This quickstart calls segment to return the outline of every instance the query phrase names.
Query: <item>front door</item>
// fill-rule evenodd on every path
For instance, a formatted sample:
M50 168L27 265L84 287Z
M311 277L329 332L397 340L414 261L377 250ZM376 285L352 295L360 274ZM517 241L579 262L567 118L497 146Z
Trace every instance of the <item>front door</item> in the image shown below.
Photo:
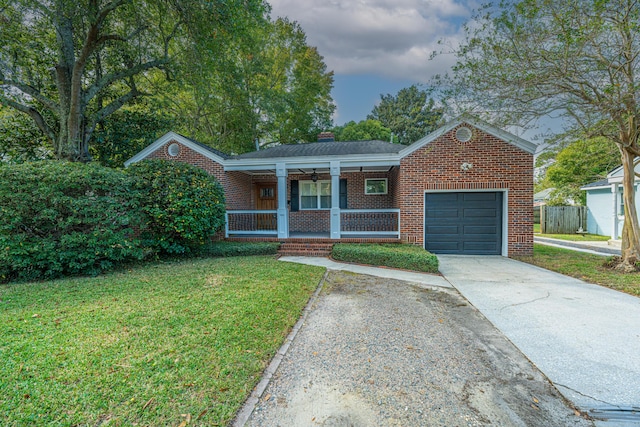
M262 183L256 185L256 210L277 210L277 183ZM257 214L257 230L277 230L277 215L275 214Z

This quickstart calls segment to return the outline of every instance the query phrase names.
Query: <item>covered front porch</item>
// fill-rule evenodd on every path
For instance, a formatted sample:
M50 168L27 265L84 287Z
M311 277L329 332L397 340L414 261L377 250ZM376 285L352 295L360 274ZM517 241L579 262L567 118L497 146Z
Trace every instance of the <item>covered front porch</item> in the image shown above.
M242 165L229 165L225 168L226 176L242 189L236 194L228 195L225 234L225 238L271 238L280 240L287 239L328 239L334 242L350 239L377 239L399 241L401 233L400 216L396 195L396 190L399 165L397 161L361 159L348 161L306 162L285 162L273 164L273 169L267 169L264 164L248 165L246 159Z

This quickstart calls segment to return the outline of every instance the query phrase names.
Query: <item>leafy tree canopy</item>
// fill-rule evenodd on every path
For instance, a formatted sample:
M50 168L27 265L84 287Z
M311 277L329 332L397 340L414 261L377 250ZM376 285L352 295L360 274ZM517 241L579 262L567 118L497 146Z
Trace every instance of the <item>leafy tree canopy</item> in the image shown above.
M410 144L418 140L437 128L441 124L442 112L440 108L436 108L433 99L429 98L430 90L421 89L415 84L409 87L401 89L395 96L390 94L380 96L380 101L366 119L378 120L384 126L390 129L402 144Z
M0 104L0 162L6 162L21 163L34 160L50 158L53 150L47 140L30 118L23 114L15 110L8 108L3 108Z
M536 187L540 189L549 188L556 188L552 193L553 204L566 204L571 200L582 205L586 205L586 193L579 188L585 185L605 178L609 172L619 165L620 155L615 145L607 143L600 137L577 140L559 151L555 156L555 160L546 170L544 180Z
M640 257L640 226L635 202L634 179L634 159L640 155L640 116L638 82L640 67L640 3L626 0L568 0L560 2L552 0L523 0L518 2L504 1L498 7L486 6L466 29L466 38L456 51L457 62L451 75L435 79L435 84L447 89L449 98L459 107L479 113L499 124L526 124L548 114L554 114L564 117L569 128L581 129L589 136L601 136L606 143L615 145L620 153L624 174L625 221L622 236L623 270L630 270L631 260Z
M203 60L203 66L186 75L182 85L167 93L167 105L182 125L178 130L199 140L227 152L244 152L254 150L256 138L262 146L272 143L284 144L315 141L317 133L331 126L331 116L335 108L330 93L333 86L333 72L329 72L316 48L308 45L305 34L298 24L282 18L272 22L265 22L240 38L232 39L221 48L213 38L203 44L212 43L221 51L217 57L195 52Z
M88 160L90 142L99 123L134 99L150 94L155 80L175 78L174 72L186 70L175 65L186 53L206 48L206 55L215 58L224 44L265 20L267 5L260 0L215 0L208 2L185 0L178 2L167 0L60 0L53 2L22 0L0 0L0 104L14 109L30 117L52 147L56 159ZM196 61L191 69L197 68L202 62Z
M367 119L359 122L351 121L342 126L334 127L333 132L335 135L336 141L349 141L372 140L390 141L391 137L391 130L388 128L383 126L379 120ZM394 138L396 143L398 138Z

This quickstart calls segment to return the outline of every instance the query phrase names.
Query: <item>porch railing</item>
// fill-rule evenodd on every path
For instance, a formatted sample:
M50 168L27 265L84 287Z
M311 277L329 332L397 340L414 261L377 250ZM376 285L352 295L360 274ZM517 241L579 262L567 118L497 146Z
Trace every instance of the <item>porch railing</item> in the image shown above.
M228 210L225 215L225 233L228 238L231 234L253 235L277 235L277 210Z
M345 236L395 236L400 239L400 209L341 209L340 214L340 235ZM251 235L278 236L277 219L277 210L228 210L226 216L225 235Z
M343 209L341 212L340 226L341 224L341 235L383 235L396 236L400 239L400 209Z

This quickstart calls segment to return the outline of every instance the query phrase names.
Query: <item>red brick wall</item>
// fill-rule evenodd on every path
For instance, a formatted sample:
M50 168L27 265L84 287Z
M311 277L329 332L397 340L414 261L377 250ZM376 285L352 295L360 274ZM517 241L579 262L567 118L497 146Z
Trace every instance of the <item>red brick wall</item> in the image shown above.
M219 164L181 144L176 141L171 140L155 151L148 156L150 158L161 159L184 162L202 168L217 179L226 189L225 182L225 174L222 165ZM169 155L167 150L172 143L176 143L181 147L178 155L174 157Z
M393 208L393 192L395 189L394 182L389 178L389 174L384 172L354 172L350 173L342 173L340 179L347 179L347 209L388 209ZM388 178L388 194L384 195L365 195L365 179L370 179L373 178Z
M508 256L531 254L533 249L533 236L532 232L533 220L532 204L533 196L533 155L497 138L475 129L473 139L463 144L454 138L456 128L401 160L399 180L398 204L401 210L401 228L403 241L424 245L424 192L431 190L473 190L506 189L508 204ZM468 171L461 170L461 163L470 163L474 166Z
M249 175L239 171L228 171L226 174L226 178L224 186L227 206L227 210L245 210L254 209L253 196L252 177Z
M394 195L393 197L394 186L397 182L397 170L393 179L389 173L381 172L356 172L344 173L340 175L340 179L347 179L347 207L350 209L388 209L394 207ZM290 212L290 232L330 232L330 211L326 210L301 210L297 212ZM389 186L387 195L364 195L364 188L365 178L389 178L388 182ZM297 175L288 175L287 200L290 200L290 180L296 180L302 181L311 180L311 175L295 174ZM330 174L318 174L318 180L331 180Z

